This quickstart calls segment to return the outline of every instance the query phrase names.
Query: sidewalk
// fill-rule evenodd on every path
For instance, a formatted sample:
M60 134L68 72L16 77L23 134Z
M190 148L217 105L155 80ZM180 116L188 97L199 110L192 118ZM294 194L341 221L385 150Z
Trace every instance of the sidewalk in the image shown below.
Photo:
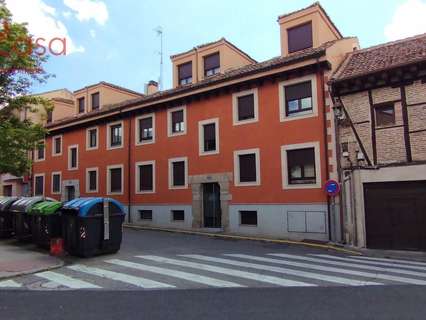
M48 270L60 267L63 265L63 261L58 258L50 256L48 252L38 250L36 246L29 244L21 244L12 240L0 240L0 280L2 279Z

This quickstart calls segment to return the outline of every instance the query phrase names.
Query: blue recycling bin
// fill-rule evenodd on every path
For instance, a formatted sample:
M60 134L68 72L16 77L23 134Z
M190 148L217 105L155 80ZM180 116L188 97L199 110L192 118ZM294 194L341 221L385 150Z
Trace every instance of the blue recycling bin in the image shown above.
M89 257L97 255L115 253L120 250L122 239L122 226L125 216L124 208L121 203L111 198L95 197L97 198L80 198L74 199L64 204L61 210L62 218L62 232L64 240L64 248L69 254L81 257Z
M14 202L15 202L19 199L16 197L3 197L5 198L0 198L0 239L4 239L12 237L14 233L13 229L13 216L11 210L10 212L10 208Z

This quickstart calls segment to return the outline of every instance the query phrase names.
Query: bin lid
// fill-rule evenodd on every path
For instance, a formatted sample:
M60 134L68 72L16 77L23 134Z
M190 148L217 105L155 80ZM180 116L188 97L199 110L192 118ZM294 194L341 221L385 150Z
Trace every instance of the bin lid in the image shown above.
M0 198L0 211L4 211L6 209L14 202L18 200L18 197L4 197Z
M103 203L105 200L112 203L118 207L123 215L124 215L124 206L117 200L110 198L94 197L91 197L87 198L79 198L72 200L68 202L63 205L63 209L69 209L78 211L80 217L84 217L88 215L90 210L91 209L96 205L100 203Z
M27 212L36 204L43 201L48 200L46 201L51 201L54 199L46 198L45 198L41 196L37 196L35 197L24 197L20 199L13 203L10 209L11 211L18 212L23 212L21 213Z
M40 215L50 215L56 213L58 209L62 208L62 203L57 201L44 201L36 204L30 209L29 214Z

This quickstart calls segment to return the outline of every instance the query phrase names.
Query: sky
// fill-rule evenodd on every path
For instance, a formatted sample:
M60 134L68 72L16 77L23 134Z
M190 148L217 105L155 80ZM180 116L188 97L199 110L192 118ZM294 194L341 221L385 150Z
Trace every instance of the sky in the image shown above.
M67 38L67 54L59 56L51 55L45 67L46 71L56 76L44 84L34 86L31 90L35 93L62 88L66 88L73 91L88 85L104 80L143 93L144 84L151 80L158 80L160 72L160 39L154 30L160 25L163 31L163 55L164 59L163 90L172 86L172 66L170 60L170 55L188 50L197 45L217 40L224 37L258 61L262 61L280 55L280 45L279 28L277 21L278 16L310 5L315 0L217 0L213 1L199 0L177 1L173 0L6 0L6 4L11 11L16 22L28 22L28 29L35 39L40 38L46 39L45 44L55 37ZM426 0L360 0L356 1L322 0L321 4L344 36L358 36L362 48L426 32Z

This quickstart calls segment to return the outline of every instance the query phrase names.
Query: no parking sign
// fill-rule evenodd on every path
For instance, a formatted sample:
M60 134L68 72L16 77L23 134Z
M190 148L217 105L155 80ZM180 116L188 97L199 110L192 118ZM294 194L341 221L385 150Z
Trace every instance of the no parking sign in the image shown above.
M325 190L329 196L336 196L340 191L340 185L337 181L333 180L328 180L325 185Z

